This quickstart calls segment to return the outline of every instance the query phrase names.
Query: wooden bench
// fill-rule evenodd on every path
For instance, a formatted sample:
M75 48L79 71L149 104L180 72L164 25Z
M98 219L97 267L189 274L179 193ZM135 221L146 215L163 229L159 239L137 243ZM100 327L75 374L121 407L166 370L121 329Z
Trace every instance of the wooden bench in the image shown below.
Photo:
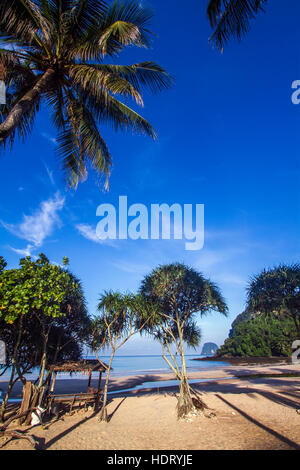
M67 394L52 394L50 393L47 397L47 403L46 405L48 413L50 414L51 410L54 405L62 405L62 407L69 407L69 412L72 412L74 407L77 407L87 409L88 405L93 405L95 410L97 410L99 405L100 400L103 392L93 391L94 392L71 394L73 393Z

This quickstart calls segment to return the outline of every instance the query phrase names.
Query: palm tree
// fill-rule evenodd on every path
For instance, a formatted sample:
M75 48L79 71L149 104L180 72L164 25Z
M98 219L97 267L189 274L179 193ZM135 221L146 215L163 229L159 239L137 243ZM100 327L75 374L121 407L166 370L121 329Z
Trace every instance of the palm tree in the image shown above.
M140 292L146 299L159 307L157 315L145 326L146 330L150 331L163 347L163 356L174 373L179 383L180 390L177 411L178 418L185 416L195 408L191 394L191 388L188 381L184 348L185 343L192 346L197 345L200 333L195 321L197 314L202 316L212 310L227 315L227 307L217 286L193 269L179 263L168 265L160 266L145 277L140 288ZM206 406L197 395L197 403L203 410ZM177 364L176 354L181 358L181 367ZM171 359L167 359L164 349L166 348ZM172 353L171 344L175 347L176 353Z
M98 123L110 123L115 130L131 130L155 138L156 134L150 123L128 106L128 99L143 106L142 90L147 89L154 93L171 87L172 80L162 67L151 61L127 65L106 64L107 59L112 60L127 46L148 47L152 34L148 28L152 15L137 0L108 2L100 0L2 0L0 4L0 39L2 43L0 50L0 74L7 84L7 104L1 108L0 143L13 145L16 134L24 139L31 131L36 115L44 101L49 108L57 133L58 152L69 184L75 186L87 177L87 167L91 167L108 179L112 162L109 150L98 129Z
M264 11L262 5L268 1L266 0L209 0L207 10L207 14L210 24L214 31L210 39L211 43L221 50L231 37L234 37L241 41L242 36L248 32L250 26L250 22L260 11Z
M292 265L281 265L273 269L265 270L258 275L253 277L247 291L247 298L248 308L253 312L269 315L286 315L293 319L297 333L300 339L300 264L294 264Z
M106 372L106 377L103 395L102 405L99 417L99 420L108 421L107 410L107 401L108 387L113 360L116 353L128 340L138 333L140 333L151 320L156 313L155 307L149 302L145 302L144 298L140 295L124 294L117 292L110 291L104 293L100 298L98 308L99 314L93 320L91 330L91 347L100 363L99 354L106 347L110 348L110 358Z

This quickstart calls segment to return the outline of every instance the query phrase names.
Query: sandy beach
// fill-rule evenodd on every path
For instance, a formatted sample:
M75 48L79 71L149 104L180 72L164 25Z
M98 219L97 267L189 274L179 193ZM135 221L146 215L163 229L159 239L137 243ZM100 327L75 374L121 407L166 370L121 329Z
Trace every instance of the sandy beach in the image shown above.
M21 427L22 431L34 434L39 440L43 448L52 450L59 449L152 450L233 449L300 449L300 416L297 411L300 407L300 377L291 377L287 374L300 374L300 365L282 364L262 365L227 365L215 370L203 370L189 374L191 380L202 380L196 387L203 395L203 399L213 412L213 417L195 416L189 421L178 421L176 415L176 387L165 387L167 379L174 379L173 374L156 374L149 376L112 377L109 390L120 390L111 396L108 408L109 423L99 422L96 414L91 410L86 412L82 410L56 421L55 418L44 426L32 428ZM57 380L56 393L86 391L86 377L76 379ZM30 449L30 445L27 441L13 440L0 438L1 450ZM119 391L149 381L161 381L159 389L146 388L129 392ZM258 374L274 374L278 377L266 377L252 378ZM18 397L22 388L16 386L13 396ZM5 382L0 382L1 388L5 388Z

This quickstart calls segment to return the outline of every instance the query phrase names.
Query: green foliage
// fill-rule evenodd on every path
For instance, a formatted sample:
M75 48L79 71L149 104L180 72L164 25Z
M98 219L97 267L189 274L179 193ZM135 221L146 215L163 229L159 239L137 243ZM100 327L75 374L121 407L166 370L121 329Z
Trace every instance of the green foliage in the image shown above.
M175 263L161 266L151 272L142 282L140 290L141 295L157 309L157 314L144 330L161 344L164 359L175 375L179 385L179 397L177 405L177 413L178 419L187 415L194 409L194 403L191 394L191 388L188 381L184 347L185 344L194 348L200 344L201 333L196 321L197 315L202 316L211 311L217 311L225 315L227 314L227 306L217 286L195 270L183 264ZM198 406L203 410L206 406L197 395ZM171 346L176 349L172 351ZM179 357L182 363L178 362Z
M133 326L134 321L131 307L134 296L130 294L122 294L118 292L109 291L101 295L98 307L99 315L95 317L92 323L92 346L93 350L110 345L116 340L129 334L130 330Z
M108 346L115 347L124 344L130 337L143 329L148 322L152 321L156 313L156 309L151 302L147 301L140 295L126 294L122 294L118 292L109 291L101 295L98 307L99 314L93 320L91 324L91 346L93 350Z
M98 129L98 124L110 123L115 130L130 130L155 138L156 134L152 126L127 104L129 100L139 105L143 105L142 94L143 89L155 92L170 88L172 80L162 67L151 61L125 65L116 65L115 60L123 49L128 46L149 47L152 36L149 25L152 15L140 2L131 0L107 2L100 0L55 1L49 0L2 0L0 4L0 37L5 46L0 51L0 65L4 72L7 85L7 105L1 109L0 141L14 143L16 131L21 138L25 138L31 131L42 101L48 105L57 133L58 153L61 158L69 185L74 186L87 177L87 168L91 167L108 178L112 162L109 150ZM26 98L22 103L24 110L21 116L16 117L15 107L26 94ZM7 130L5 123L8 116L16 121L18 127ZM112 59L112 64L104 62Z
M214 310L226 315L227 313L227 306L217 286L210 281L204 278L202 274L189 267L179 263L175 263L167 265L160 266L147 276L142 282L140 292L148 302L152 302L157 312L150 322L146 326L144 330L158 340L163 348L167 348L170 355L170 344L174 345L182 358L184 356L183 343L186 343L190 347L195 348L199 345L201 338L201 332L196 322L196 314L202 316L209 312Z
M6 261L5 260L1 255L0 258L0 274L1 274L3 270L4 270L7 265Z
M67 271L58 266L50 264L45 255L41 254L35 262L29 257L21 259L19 269L12 269L2 271L0 279L0 318L10 324L14 323L19 316L31 314L40 315L44 315L55 318L65 314L61 308L65 301L66 297L70 290L78 288L77 283L72 279Z
M16 269L4 270L0 275L0 336L7 343L9 359L13 359L13 352L21 329L17 354L17 359L20 366L31 366L39 365L45 343L44 333L48 332L46 342L48 361L66 359L67 357L75 359L80 356L81 348L81 343L87 340L90 321L87 312L83 293L80 283L73 274L58 266L52 265L44 254L40 254L38 259L34 261L28 257L20 260L20 267Z
M0 408L0 420L4 419L5 409L13 386L19 380L26 384L25 375L33 366L40 366L38 382L36 394L48 380L49 375L44 376L48 364L71 359L76 361L81 357L82 343L88 339L90 322L87 312L83 292L79 282L73 274L60 266L52 265L44 254L40 254L38 259L34 261L29 257L21 259L19 268L0 271L0 338L5 341L7 348L7 366L10 366L10 377L7 392Z
M245 312L245 314L241 315L234 323L228 339L226 339L224 343L217 352L217 356L259 356L263 357L280 356L291 356L291 346L294 340L298 338L295 330L295 326L291 318L283 315L279 317L273 316L267 317L263 315L251 316L249 312Z
M294 264L292 265L281 265L272 269L266 270L256 276L252 279L247 291L247 304L249 309L253 312L260 312L267 315L287 315L291 317L300 336L300 264Z
M143 280L140 291L147 299L159 304L162 315L167 314L174 320L178 318L181 322L191 318L196 313L203 315L214 310L226 315L227 313L227 307L218 287L209 280L205 279L202 274L189 267L179 263L175 263L169 265L161 266L156 269Z

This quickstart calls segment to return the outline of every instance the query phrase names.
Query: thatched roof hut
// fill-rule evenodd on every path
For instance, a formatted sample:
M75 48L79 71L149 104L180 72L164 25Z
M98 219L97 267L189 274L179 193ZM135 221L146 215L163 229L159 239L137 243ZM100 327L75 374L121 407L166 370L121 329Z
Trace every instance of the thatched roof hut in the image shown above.
M79 372L83 372L87 373L92 372L104 372L107 370L108 366L104 363L100 361L87 359L85 360L83 359L78 361L67 361L50 365L48 367L49 371L58 373L59 372L72 373Z
M105 373L108 367L106 364L98 360L83 359L78 361L68 361L62 362L55 364L49 365L47 369L50 372L48 382L48 388L46 394L52 393L54 391L54 387L57 373L82 373L88 375L88 390L89 392L93 372L97 372L99 374L97 391L100 392L101 385L102 373ZM53 379L51 378L53 374Z

